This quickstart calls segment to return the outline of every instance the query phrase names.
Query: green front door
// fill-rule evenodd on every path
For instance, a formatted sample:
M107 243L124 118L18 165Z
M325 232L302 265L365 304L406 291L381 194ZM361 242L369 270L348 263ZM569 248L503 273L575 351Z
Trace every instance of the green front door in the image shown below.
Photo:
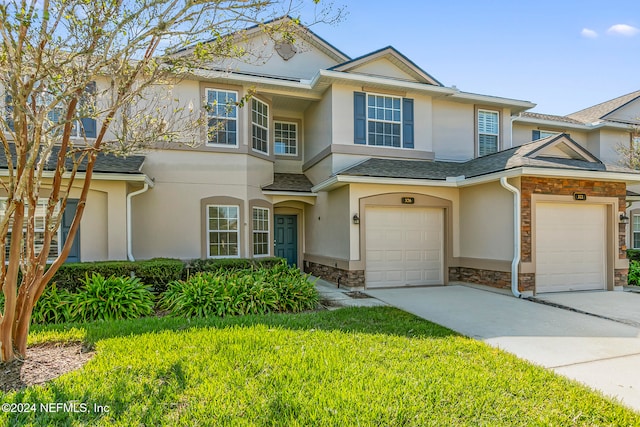
M275 229L275 255L278 257L285 258L288 264L298 266L297 226L297 215L274 215Z

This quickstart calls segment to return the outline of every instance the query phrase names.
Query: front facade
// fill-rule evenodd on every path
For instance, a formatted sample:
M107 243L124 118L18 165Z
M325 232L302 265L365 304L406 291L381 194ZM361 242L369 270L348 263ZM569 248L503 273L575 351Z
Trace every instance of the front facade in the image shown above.
M262 47L260 64L239 61L195 71L172 90L182 103L198 106L210 125L199 145L162 147L146 152L139 168L117 178L95 183L95 192L81 226L80 260L168 257L187 259L200 258L281 256L294 265L341 286L359 288L442 285L459 280L507 288L515 285L522 292L547 292L590 289L612 290L626 282L628 227L619 219L627 213L627 187L640 182L638 174L616 165L611 145L629 133L623 126L606 125L593 130L577 119L541 117L525 112L535 106L531 102L468 93L445 86L390 46L353 60L306 29L294 44L276 43L255 29L248 32L250 45ZM249 93L254 93L242 108L236 104ZM640 246L640 210L638 214L638 242Z

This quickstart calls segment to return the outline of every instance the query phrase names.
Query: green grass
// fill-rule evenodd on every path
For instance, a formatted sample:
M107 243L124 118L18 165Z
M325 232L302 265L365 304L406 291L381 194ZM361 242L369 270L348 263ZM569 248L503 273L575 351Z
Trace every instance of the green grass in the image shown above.
M16 425L221 426L275 426L449 426L579 425L596 426L640 425L640 415L582 386L488 346L393 308L357 308L291 315L280 314L219 319L185 320L170 318L91 323L84 325L56 325L34 328L31 344L53 341L83 341L96 347L97 355L80 371L69 373L47 385L1 396L0 402L52 403L74 401L109 406L109 414L63 413L0 414L0 424Z

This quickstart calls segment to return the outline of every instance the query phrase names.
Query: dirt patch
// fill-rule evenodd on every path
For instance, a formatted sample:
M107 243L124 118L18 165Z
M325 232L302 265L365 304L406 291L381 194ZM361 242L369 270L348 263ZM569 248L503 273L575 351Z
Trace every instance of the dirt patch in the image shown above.
M372 298L371 296L363 292L359 291L353 291L349 292L345 292L346 295L352 298L357 299L363 299Z
M81 368L95 354L79 344L47 344L28 348L26 360L17 359L8 363L0 363L0 391L7 392L20 390L32 385L41 384L56 378L64 374Z

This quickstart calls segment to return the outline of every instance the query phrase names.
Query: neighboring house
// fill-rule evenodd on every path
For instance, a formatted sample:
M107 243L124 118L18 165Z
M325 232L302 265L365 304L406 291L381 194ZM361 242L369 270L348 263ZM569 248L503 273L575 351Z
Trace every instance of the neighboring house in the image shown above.
M627 184L640 183L639 175L616 164L611 147L626 126L612 122L593 130L579 118L563 118L525 113L536 105L526 101L469 93L443 85L391 46L353 59L305 28L294 44L274 43L257 29L248 30L248 44L261 50L259 63L232 61L196 71L172 89L173 96L193 105L210 104L195 114L206 114L216 131L208 135L203 131L202 145L157 148L123 164L108 156L110 163L124 169L103 169L94 183L80 231L79 259L84 260L163 257L192 258L283 256L292 264L344 287L363 288L446 284L455 280L501 287L510 287L515 257L519 291L546 292L585 289L612 289L626 282L625 227L619 218L625 213ZM234 104L251 91L256 93L242 109ZM514 206L515 192L522 200ZM513 248L521 243L519 255Z
M558 116L524 112L513 118L513 136L514 144L518 145L550 135L565 133L603 161L612 164L622 165L626 163L625 155L629 155L629 150L640 142L640 91L635 91L565 116ZM626 247L640 250L640 202L640 185L628 185L626 203L626 215L630 224L626 231Z

